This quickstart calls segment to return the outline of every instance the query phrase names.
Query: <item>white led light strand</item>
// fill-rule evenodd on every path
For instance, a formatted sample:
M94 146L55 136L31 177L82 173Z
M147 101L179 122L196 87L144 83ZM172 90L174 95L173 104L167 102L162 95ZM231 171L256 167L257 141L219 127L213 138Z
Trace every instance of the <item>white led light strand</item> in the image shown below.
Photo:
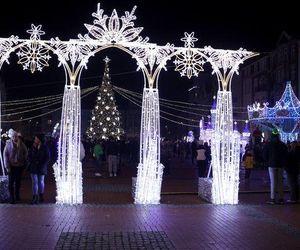
M159 113L158 90L150 88L144 88L143 95L143 102L141 123L140 144L141 145L140 160L138 167L137 179L134 199L136 204L159 204L163 171L163 166L160 162L160 146Z
M57 189L56 203L60 204L80 204L83 202L82 183L82 167L79 159L80 145L80 112L81 108L80 101L80 86L69 85L71 86L65 86L61 124L60 135L58 145L58 159L54 166L53 165Z

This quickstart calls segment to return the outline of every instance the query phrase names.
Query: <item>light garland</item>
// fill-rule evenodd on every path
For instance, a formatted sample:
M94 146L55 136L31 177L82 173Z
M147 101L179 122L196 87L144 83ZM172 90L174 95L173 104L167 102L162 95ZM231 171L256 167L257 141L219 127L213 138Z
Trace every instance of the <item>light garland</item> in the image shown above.
M269 130L273 129L274 127L278 129L281 137L281 140L285 142L289 141L293 141L298 139L299 128L300 110L300 102L292 89L291 82L287 82L286 87L279 101L277 101L273 108L268 107L268 103L261 104L256 102L252 106L248 105L248 113L249 121L255 124L261 125Z
M3 120L2 123L9 123L22 122L35 119L55 112L63 108L61 107L54 109L38 115L24 118L20 119L12 120ZM97 90L97 87L92 87L94 88L90 88L83 91L81 91L85 93L83 94L82 92L82 97L80 98L84 98L92 93L96 90ZM23 112L19 112L19 114L23 114ZM60 102L61 103L62 99ZM10 115L9 113L8 116ZM50 104L49 106L51 106Z

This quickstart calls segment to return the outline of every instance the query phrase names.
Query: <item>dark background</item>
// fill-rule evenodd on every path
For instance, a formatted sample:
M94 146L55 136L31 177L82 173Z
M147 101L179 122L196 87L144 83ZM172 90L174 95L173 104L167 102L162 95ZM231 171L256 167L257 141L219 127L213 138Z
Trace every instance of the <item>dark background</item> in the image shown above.
M266 53L274 48L281 32L285 31L292 36L298 37L299 30L297 22L298 9L294 1L283 1L279 3L270 1L231 1L147 1L143 0L129 1L106 0L101 2L101 8L105 9L105 14L110 15L113 9L117 9L119 16L123 15L125 11L131 11L133 6L137 4L135 27L145 27L140 35L150 37L150 42L163 45L169 42L179 46L184 45L180 40L185 32L195 32L195 36L200 40L194 46L199 47L210 45L216 48L231 49L237 49L241 47L251 50ZM32 23L36 25L42 24L42 28L46 33L41 39L49 39L53 37L58 37L62 40L67 40L71 38L76 38L79 33L83 34L88 33L83 24L93 22L92 12L97 10L97 1L66 1L9 1L1 6L0 25L0 37L8 37L12 35L17 35L21 38L30 38L26 32ZM1 70L1 77L6 86L8 100L61 93L64 87L64 76L62 68L57 68L58 62L54 55L50 61L50 67L34 74L29 71L23 71L21 66L16 64L17 60L16 54L10 56L10 65L5 64ZM90 59L87 70L83 71L81 83L82 88L93 86L100 83L104 67L103 59L107 54L112 60L110 66L112 81L115 85L142 93L143 83L142 72L136 72L137 64L127 54L116 49L109 49L102 52ZM181 78L178 72L174 72L173 63L169 62L168 72L162 72L159 79L160 96L167 99L186 100L188 91L193 85L193 79ZM93 108L95 96L91 97L82 103L84 108ZM125 101L119 99L119 106Z

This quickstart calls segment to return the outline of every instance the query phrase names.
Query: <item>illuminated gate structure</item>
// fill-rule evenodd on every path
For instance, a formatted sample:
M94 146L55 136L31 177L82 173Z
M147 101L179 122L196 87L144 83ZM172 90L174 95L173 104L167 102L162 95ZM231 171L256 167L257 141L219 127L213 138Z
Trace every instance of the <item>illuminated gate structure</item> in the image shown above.
M18 63L26 70L30 70L33 74L36 70L40 71L47 66L51 57L49 53L51 52L58 57L59 62L58 66L63 68L65 73L65 86L62 111L60 137L58 145L58 159L54 167L57 190L56 202L60 204L79 204L83 203L82 188L82 168L79 159L80 137L81 132L80 123L81 118L80 111L80 78L83 68L87 68L87 64L90 57L107 48L117 48L129 54L137 63L137 69L142 71L144 78L143 102L140 141L140 159L136 183L135 204L159 204L160 198L163 166L160 162L160 132L158 78L162 69L166 70L167 61L174 57L175 70L182 76L190 78L199 74L206 62L210 63L212 67L212 73L217 75L218 87L215 130L212 142L213 180L213 204L234 204L238 203L239 163L239 138L235 137L233 131L231 81L234 73L238 73L239 65L249 58L258 54L241 49L233 50L214 49L210 46L195 49L194 44L198 39L194 37L194 33L185 33L182 39L184 47L176 47L172 44L168 43L162 46L149 42L149 38L140 36L143 27L134 27L135 14L135 8L120 17L115 9L110 16L105 14L98 3L97 10L92 15L94 20L92 24L84 24L88 31L85 35L79 34L77 39L62 41L58 37L43 41L40 37L46 33L41 30L41 25L36 26L32 24L31 29L27 31L30 35L30 39L21 39L16 36L11 36L7 38L0 38L0 67L8 60L11 53L15 51L19 59Z

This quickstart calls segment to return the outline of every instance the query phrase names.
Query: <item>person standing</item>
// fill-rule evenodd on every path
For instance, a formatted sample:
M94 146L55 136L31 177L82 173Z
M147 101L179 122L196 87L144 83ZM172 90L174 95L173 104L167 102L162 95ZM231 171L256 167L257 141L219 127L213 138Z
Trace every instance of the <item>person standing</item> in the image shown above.
M249 179L250 177L250 175L254 165L254 156L253 156L254 154L252 149L251 148L247 148L244 155L243 154L242 161L243 159L242 165L244 166L245 170L245 179Z
M29 151L29 165L28 169L30 173L32 182L32 193L33 197L31 203L32 204L37 204L44 201L44 190L45 186L44 182L44 178L47 173L47 170L48 164L50 160L50 153L48 148L44 143L44 135L42 134L38 134L36 135L35 135L33 144Z
M290 145L288 149L287 158L287 163L285 167L285 170L287 174L289 187L290 189L290 199L286 202L292 204L296 203L299 199L299 185L298 181L299 169L299 149L297 146L297 142L295 141L290 143Z
M278 131L274 129L271 136L271 140L266 146L264 152L264 157L268 165L268 169L270 178L271 189L270 198L269 204L274 204L277 202L280 204L284 204L283 195L283 169L286 162L287 152L287 148L285 144L280 140ZM276 191L278 194L278 201L276 201Z
M8 173L9 177L9 187L10 199L10 203L13 204L17 201L20 201L20 191L22 175L23 169L25 168L27 159L28 153L27 149L25 145L20 139L16 131L9 129L9 135L10 139L6 143L3 154L4 156L4 165Z
M203 144L203 140L199 140L199 144L197 150L196 149L197 154L196 159L197 160L198 172L199 177L205 177L205 175L207 168L207 152Z
M119 151L117 142L111 137L110 136L108 143L107 141L106 149L106 153L108 157L108 163L109 177L115 176L116 178L117 174L117 168Z
M103 149L101 144L100 141L97 141L94 147L93 157L94 155L96 162L96 169L95 176L101 177L101 172L100 174L102 159L103 153Z

